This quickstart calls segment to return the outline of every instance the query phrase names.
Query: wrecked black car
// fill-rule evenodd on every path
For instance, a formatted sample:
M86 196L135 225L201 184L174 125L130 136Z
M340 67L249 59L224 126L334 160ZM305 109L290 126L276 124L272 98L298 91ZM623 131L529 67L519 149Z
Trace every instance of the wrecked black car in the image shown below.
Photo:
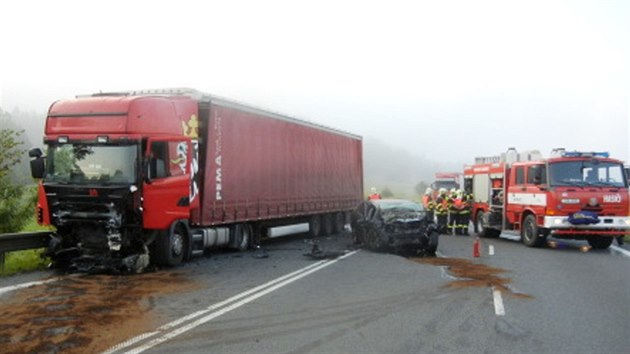
M427 218L427 214L422 205L409 200L391 199L379 199L362 202L353 213L351 221L353 240L355 245L377 251L391 251L407 255L435 255L438 245L439 234L437 225Z

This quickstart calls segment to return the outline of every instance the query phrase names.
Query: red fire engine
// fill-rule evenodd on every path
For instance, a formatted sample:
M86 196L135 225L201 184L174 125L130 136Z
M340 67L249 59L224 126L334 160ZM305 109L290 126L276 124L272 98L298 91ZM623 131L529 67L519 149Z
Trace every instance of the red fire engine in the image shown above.
M613 237L630 234L629 196L627 176L622 162L608 157L608 153L594 152L570 152L563 149L554 149L550 157L545 159L537 150L519 153L512 147L507 152L497 156L476 158L474 165L466 166L464 170L464 188L473 194L472 219L476 232L483 237L498 237L502 232L520 236L523 243L531 248L545 245L547 236L571 239L586 239L592 248L605 249L611 245Z

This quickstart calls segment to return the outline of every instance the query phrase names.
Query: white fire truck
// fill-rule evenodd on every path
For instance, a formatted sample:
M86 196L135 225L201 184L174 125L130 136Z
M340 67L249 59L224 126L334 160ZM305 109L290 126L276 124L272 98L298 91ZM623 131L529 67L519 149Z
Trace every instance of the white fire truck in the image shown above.
M563 149L554 149L549 158L545 158L537 151L517 152L513 147L506 152L496 156L475 158L475 164L464 168L464 188L473 194L472 217L476 233L483 237L498 237L501 233L519 236L524 244L531 247L545 246L547 237L574 239L585 239L594 249L604 249L610 246L615 236L630 235L629 193L627 177L623 162L609 157L608 153L567 151Z

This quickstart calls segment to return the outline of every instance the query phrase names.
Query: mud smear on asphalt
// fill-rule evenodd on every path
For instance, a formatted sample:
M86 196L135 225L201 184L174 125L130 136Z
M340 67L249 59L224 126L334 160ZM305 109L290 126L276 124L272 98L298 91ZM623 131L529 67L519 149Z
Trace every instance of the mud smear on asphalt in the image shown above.
M500 277L499 274L506 273L505 269L490 267L483 264L476 263L466 259L452 258L408 258L412 261L419 263L447 267L448 272L452 274L456 279L445 286L452 288L483 287L493 287L505 294L508 294L514 297L529 299L534 297L521 293L517 293L510 289L507 285L511 282L511 278Z
M0 306L0 353L90 353L101 352L129 338L155 328L154 323L159 312L154 310L156 296L190 291L199 287L189 281L181 272L159 272L132 276L110 276L102 275L94 276L66 277L58 281L17 291L9 298L5 295Z

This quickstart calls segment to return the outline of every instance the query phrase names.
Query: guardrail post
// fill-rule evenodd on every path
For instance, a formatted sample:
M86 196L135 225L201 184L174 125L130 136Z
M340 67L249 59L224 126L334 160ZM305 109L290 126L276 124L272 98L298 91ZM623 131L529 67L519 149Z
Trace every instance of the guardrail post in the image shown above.
M5 267L5 254L4 252L0 252L0 273L4 273Z

